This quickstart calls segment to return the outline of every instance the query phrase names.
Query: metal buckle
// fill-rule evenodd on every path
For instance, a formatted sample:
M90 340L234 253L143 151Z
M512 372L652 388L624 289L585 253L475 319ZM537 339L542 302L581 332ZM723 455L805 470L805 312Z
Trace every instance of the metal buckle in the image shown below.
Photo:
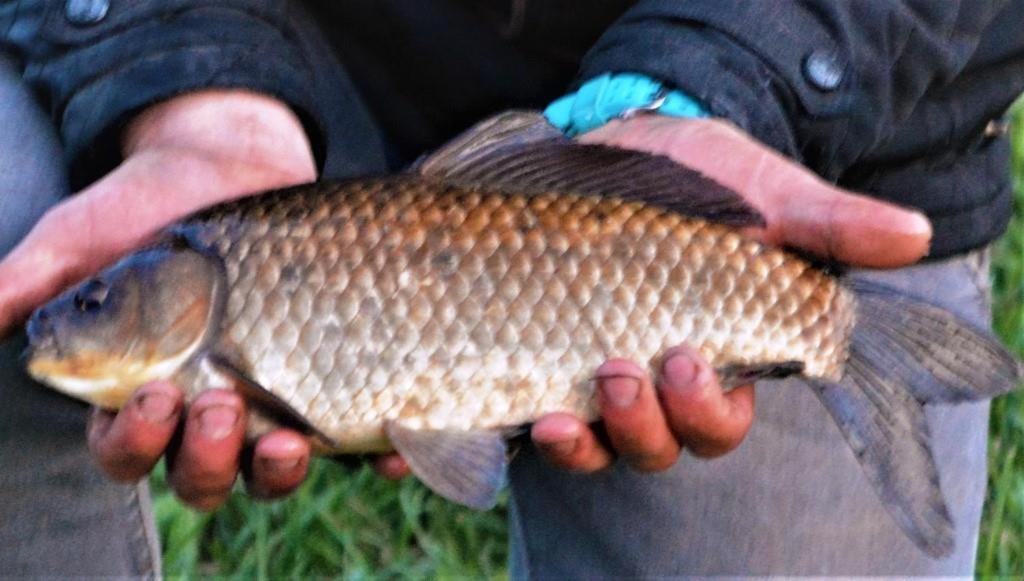
M667 99L668 91L661 87L655 95L652 101L646 105L628 108L621 112L616 118L623 120L627 120L641 114L655 113L663 106Z

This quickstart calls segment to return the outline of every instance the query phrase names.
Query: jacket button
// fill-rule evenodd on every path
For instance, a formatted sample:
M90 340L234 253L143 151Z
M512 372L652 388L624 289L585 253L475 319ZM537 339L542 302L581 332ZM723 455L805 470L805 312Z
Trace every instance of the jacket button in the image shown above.
M805 77L809 83L819 90L829 92L838 88L843 78L843 69L842 65L833 53L822 50L815 50L804 59L802 71Z
M109 8L109 0L66 0L65 7L65 14L67 19L72 23L78 25L88 25L97 23L105 17Z

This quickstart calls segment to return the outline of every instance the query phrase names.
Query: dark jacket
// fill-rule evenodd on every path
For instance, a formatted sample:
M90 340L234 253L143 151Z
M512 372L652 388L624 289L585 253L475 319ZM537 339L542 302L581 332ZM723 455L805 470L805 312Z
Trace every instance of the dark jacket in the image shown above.
M246 87L278 96L300 113L327 174L376 171L405 162L482 116L505 107L542 106L578 81L608 71L636 71L670 81L766 143L846 187L926 210L936 227L932 256L942 256L987 244L1002 232L1010 215L1009 148L996 122L1024 87L1024 0L859 1L624 0L360 0L304 2L273 0L0 0L0 43L20 59L26 77L50 109L64 139L76 182L82 186L117 163L117 135L124 121L142 107L185 91L207 87Z

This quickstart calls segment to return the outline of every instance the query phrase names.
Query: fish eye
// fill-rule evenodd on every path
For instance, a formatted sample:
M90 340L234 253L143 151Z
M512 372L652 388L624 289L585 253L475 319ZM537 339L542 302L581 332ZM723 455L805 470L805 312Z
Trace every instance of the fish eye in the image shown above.
M100 309L103 305L107 297L109 290L106 284L101 281L95 279L88 282L77 291L74 297L74 304L77 310L81 312L94 312Z

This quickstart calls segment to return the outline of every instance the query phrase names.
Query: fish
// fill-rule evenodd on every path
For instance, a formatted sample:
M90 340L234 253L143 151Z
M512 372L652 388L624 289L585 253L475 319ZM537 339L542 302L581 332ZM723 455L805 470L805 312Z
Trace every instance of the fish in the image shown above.
M455 502L480 509L492 507L506 481L509 439L545 413L566 412L592 422L599 419L592 373L609 357L629 357L656 372L665 349L684 342L696 347L729 387L790 375L801 378L830 412L883 504L906 534L929 555L946 556L953 549L954 527L940 486L922 406L981 400L1014 390L1021 377L1021 365L996 339L945 311L894 290L834 273L793 252L763 244L746 233L766 222L739 194L665 157L568 140L534 111L511 111L487 119L402 173L291 187L212 207L167 228L155 242L57 297L30 317L27 371L38 381L99 407L118 409L142 383L173 380L193 398L207 388L228 387L242 392L251 410L247 433L253 439L280 425L301 429L322 455L399 452L428 488Z

